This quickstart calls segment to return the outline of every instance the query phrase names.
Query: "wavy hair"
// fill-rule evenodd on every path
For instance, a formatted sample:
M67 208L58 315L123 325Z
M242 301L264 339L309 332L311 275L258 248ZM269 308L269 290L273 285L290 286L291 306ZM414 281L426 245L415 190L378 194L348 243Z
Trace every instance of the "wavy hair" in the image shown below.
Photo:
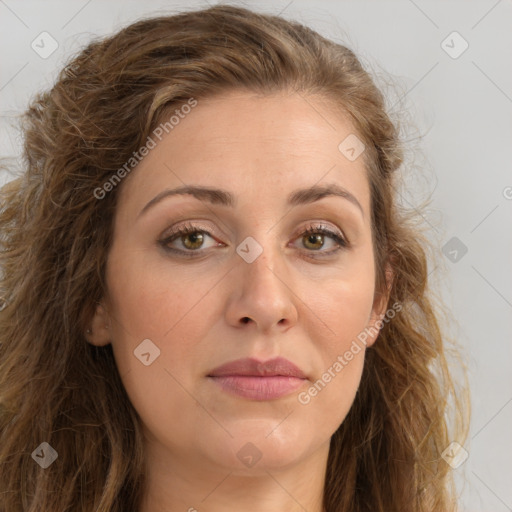
M363 155L370 188L377 293L389 292L389 303L402 305L400 313L384 325L375 344L367 352L362 378L353 406L331 440L324 494L325 512L435 512L455 510L456 500L449 467L440 455L452 440L464 442L463 406L449 369L446 346L434 297L427 287L428 240L397 200L396 182L405 157L398 126L387 113L383 94L353 52L295 21L224 4L205 9L141 19L108 37L94 39L62 69L52 88L35 96L21 119L24 139L22 174L2 188L0 215L0 293L4 302L0 317L0 512L121 512L138 510L144 493L146 473L140 420L122 385L110 345L95 348L83 336L98 302L106 292L105 267L111 243L118 186L98 201L94 191L103 186L145 142L161 121L191 98L203 99L229 90L245 90L262 94L284 91L327 99L351 120L366 149ZM30 455L45 440L58 452L58 462L43 470ZM386 288L386 265L390 263L394 275L390 288Z

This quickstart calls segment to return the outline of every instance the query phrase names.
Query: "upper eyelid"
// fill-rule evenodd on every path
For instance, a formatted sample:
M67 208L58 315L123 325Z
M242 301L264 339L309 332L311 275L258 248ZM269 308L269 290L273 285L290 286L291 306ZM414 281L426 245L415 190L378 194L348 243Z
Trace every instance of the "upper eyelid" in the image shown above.
M316 232L317 231L321 232L322 230L331 231L332 235L328 233L324 233L324 235L329 237L337 243L334 236L338 236L343 240L344 244L348 246L350 242L344 231L340 228L331 226L324 221L318 220L316 221L312 220L309 224L298 229L294 237L294 239L308 231ZM159 238L159 242L166 242L170 243L171 239L177 239L184 230L186 232L190 227L191 232L201 232L218 242L217 237L211 232L214 230L201 225L198 220L196 225L195 221L187 221L183 224L178 224L169 234L165 234Z
M197 231L202 231L207 232L211 237L216 230L201 224L201 223L206 221L196 220L188 220L186 221L179 221L171 228L166 228L163 232L160 238L166 238L172 236L182 230L192 227ZM308 223L296 230L296 235L300 235L305 231L310 229L325 228L334 232L334 233L339 232L344 238L348 240L344 230L328 221L317 219L314 219L307 221L304 221ZM228 236L234 234L233 230L229 230ZM223 237L224 233L222 233Z
M332 205L328 205L312 203L303 207L307 210L303 211L301 207L297 213L297 217L302 217L301 224L305 222L329 224L332 230L341 232L345 239L349 238L345 236L346 230L340 226L345 225L354 236L358 236L363 228L359 219L351 209L332 208ZM208 207L209 212L205 212L200 208L189 208L187 204L179 214L179 217L174 219L174 225L191 222L204 223L217 225L221 227L207 228L210 232L218 232L223 236L236 238L236 229L231 223L236 223L237 219L233 212L224 212L221 214ZM296 220L289 220L290 223L296 224ZM208 219L211 215L215 218ZM228 218L223 218L225 213ZM272 226L269 230L274 228L276 226ZM293 213L291 217L296 217ZM206 213L206 217L202 216Z

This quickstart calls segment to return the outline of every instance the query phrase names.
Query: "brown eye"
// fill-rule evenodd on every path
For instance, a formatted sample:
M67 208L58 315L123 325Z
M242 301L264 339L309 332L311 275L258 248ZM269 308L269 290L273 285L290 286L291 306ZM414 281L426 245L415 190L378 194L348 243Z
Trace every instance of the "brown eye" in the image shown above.
M323 235L319 233L315 233L317 234L308 234L303 236L304 246L310 249L316 250L321 249L324 243L323 239Z
M199 231L194 232L182 234L180 238L182 243L185 248L190 250L199 249L204 242L204 237L203 232Z
M332 255L341 249L349 246L348 242L341 234L331 230L326 226L321 225L319 226L313 226L309 228L301 236L302 246L309 250L306 252L318 252L318 255L314 255L314 257L322 257ZM326 239L331 239L332 242L336 248L329 250L320 250L325 247Z
M182 256L192 257L201 255L207 251L205 250L216 245L212 243L210 246L206 246L207 239L209 238L215 241L208 231L204 230L200 226L196 226L192 224L188 224L188 225L175 229L167 236L159 241L159 244L167 251ZM217 245L221 245L219 242Z
M303 239L304 241L304 246L310 249L316 250L321 249L324 244L324 235L320 233L313 233L315 234L310 234L304 235Z

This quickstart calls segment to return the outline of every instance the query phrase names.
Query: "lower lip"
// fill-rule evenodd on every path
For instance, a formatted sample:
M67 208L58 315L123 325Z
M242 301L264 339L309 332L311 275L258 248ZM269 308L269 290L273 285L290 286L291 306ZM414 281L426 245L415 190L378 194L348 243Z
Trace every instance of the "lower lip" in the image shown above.
M229 375L227 376L209 377L226 391L235 395L254 400L270 400L280 398L287 395L301 387L307 379L295 377L279 376L258 377L254 376Z

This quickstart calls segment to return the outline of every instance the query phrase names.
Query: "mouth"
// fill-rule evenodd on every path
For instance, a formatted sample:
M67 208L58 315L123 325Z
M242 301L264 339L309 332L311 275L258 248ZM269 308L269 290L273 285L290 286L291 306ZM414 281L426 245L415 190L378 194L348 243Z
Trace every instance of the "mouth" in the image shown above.
M248 399L263 401L277 399L288 395L302 386L308 380L302 370L286 359L280 357L265 362L261 362L253 358L241 359L227 363L210 372L207 377L220 387L224 392Z
M294 377L273 376L269 377L241 376L209 377L226 392L248 399L263 401L277 399L288 395L302 386L306 379L302 379Z

